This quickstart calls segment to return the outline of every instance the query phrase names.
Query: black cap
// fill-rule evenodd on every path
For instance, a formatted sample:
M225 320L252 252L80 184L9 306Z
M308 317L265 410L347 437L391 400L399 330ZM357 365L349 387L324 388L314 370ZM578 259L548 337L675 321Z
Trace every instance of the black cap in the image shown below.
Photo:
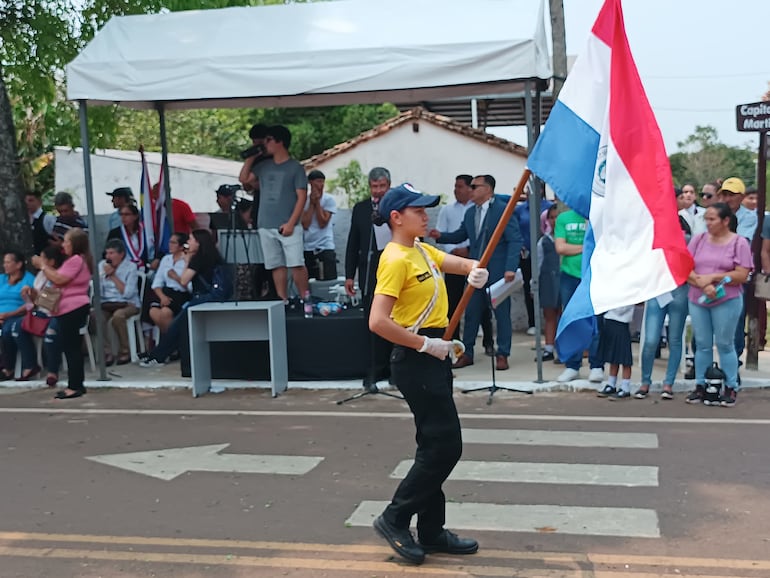
M114 197L124 197L129 199L133 198L133 194L130 187L120 187L115 189L111 192L107 192L106 195Z

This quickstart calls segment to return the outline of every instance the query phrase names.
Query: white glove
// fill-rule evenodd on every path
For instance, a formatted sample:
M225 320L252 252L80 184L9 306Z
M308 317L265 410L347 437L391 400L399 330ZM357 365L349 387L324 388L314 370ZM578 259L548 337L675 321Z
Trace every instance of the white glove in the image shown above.
M477 289L481 289L484 288L488 280L489 274L488 270L485 268L480 268L476 264L471 270L467 278L468 284Z
M427 353L443 361L450 353L453 350L454 346L453 342L444 340L440 338L430 338L424 335L424 341L423 345L420 349L416 350L421 353Z

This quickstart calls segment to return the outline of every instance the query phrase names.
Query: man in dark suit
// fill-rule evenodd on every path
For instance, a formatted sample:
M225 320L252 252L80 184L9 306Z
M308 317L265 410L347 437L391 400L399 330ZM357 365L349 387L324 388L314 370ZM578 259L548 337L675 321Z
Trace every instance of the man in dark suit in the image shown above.
M494 194L496 180L490 175L475 176L471 184L471 199L475 206L468 209L459 228L452 232L441 232L434 229L428 234L439 243L461 243L467 239L470 243L469 251L471 259L480 259L489 240L502 215L509 197ZM503 278L507 281L512 281L519 266L520 255L523 244L518 224L515 219L510 219L505 228L504 232L487 265L490 285ZM463 333L463 341L466 351L452 367L457 369L473 364L473 351L483 312L489 306L484 291L474 291L465 313L465 321ZM507 370L512 338L512 329L510 309L510 299L506 299L494 309L497 325L497 338L496 369Z
M353 208L345 258L345 290L350 297L354 295L354 278L358 272L358 282L366 314L367 328L371 303L376 283L376 274L380 255L385 245L390 239L390 231L387 225L375 227L372 222L372 215L380 200L390 187L391 179L389 171L382 167L375 167L369 173L368 178L371 197L355 204ZM389 359L392 345L375 333L369 332L371 356L369 372L363 381L363 388L373 392L377 391L376 382L390 378Z

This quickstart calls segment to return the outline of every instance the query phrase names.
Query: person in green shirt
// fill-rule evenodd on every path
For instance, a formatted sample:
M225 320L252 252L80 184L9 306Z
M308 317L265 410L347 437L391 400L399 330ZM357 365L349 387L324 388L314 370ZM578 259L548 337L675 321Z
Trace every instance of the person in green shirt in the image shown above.
M583 243L587 227L587 220L572 210L567 210L558 216L555 223L554 240L556 252L562 257L560 269L560 293L562 306L565 307L581 282ZM603 362L598 356L598 334L592 341L589 351L589 362L590 366L589 381L601 383L603 379ZM582 351L565 361L566 368L556 380L560 382L567 382L578 378L582 360Z

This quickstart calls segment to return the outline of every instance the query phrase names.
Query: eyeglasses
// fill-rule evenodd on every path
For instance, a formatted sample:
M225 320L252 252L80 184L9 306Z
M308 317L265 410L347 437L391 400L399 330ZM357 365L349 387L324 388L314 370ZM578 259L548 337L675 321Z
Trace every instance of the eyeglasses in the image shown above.
M699 196L702 198L707 199L711 199L714 195L711 193L699 193Z
M470 187L473 190L478 189L476 188L488 186L486 183L480 183L482 184L471 184Z

